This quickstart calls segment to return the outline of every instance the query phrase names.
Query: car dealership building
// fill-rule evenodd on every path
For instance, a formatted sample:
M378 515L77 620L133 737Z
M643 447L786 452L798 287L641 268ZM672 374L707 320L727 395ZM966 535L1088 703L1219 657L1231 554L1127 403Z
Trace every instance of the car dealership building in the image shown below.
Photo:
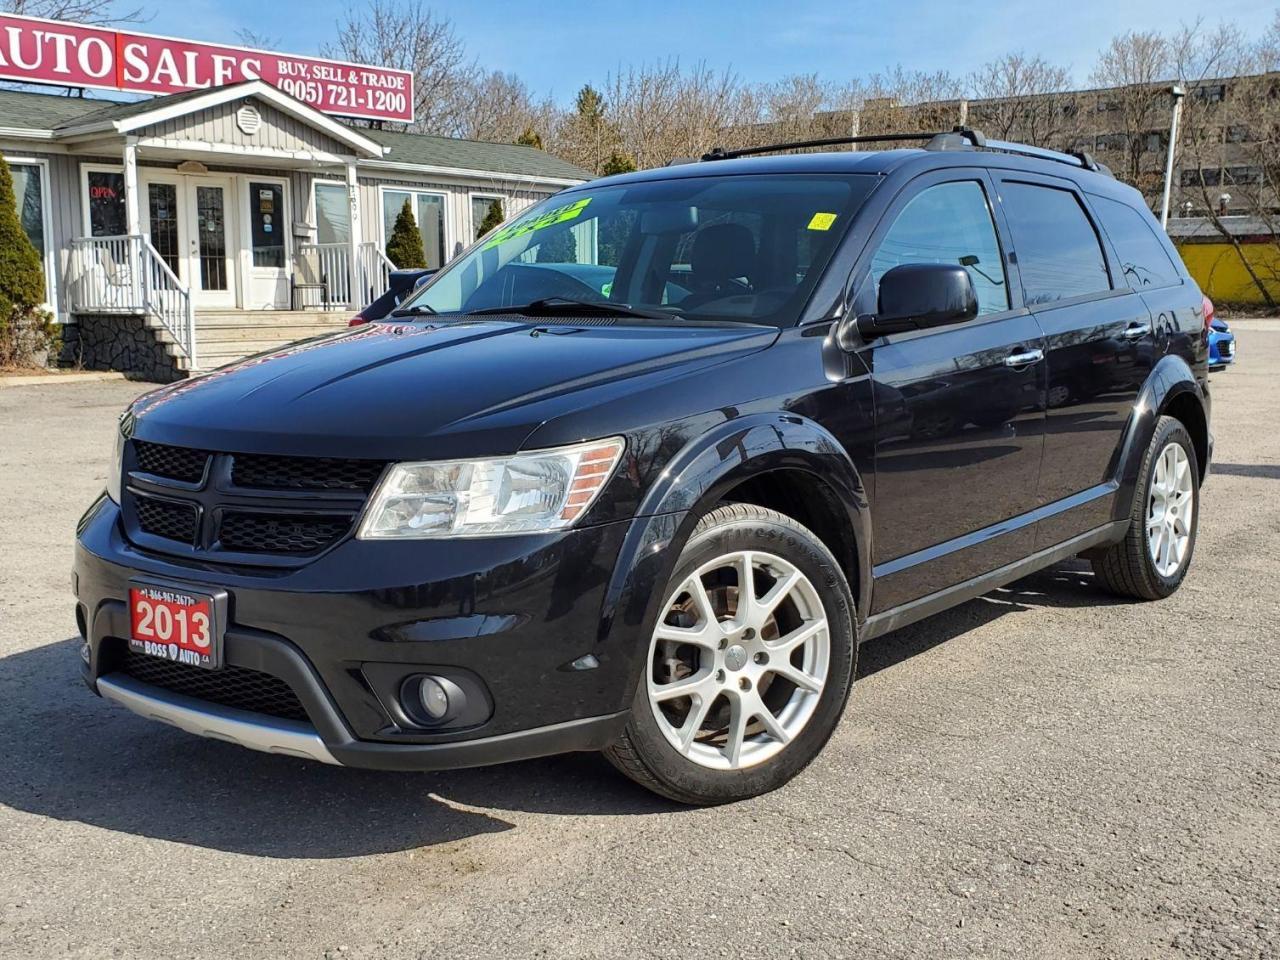
M384 289L392 265L384 253L394 219L408 201L420 228L427 265L438 268L471 242L495 199L506 216L589 176L585 171L529 147L458 140L351 125L297 96L324 97L300 83L271 84L246 67L240 80L130 102L0 89L0 149L11 167L22 225L44 260L50 308L64 324L65 354L91 368L113 368L165 381L250 352L335 327ZM16 60L0 43L0 65ZM109 87L131 89L117 74ZM201 46L173 40L179 51ZM229 68L216 79L235 80Z

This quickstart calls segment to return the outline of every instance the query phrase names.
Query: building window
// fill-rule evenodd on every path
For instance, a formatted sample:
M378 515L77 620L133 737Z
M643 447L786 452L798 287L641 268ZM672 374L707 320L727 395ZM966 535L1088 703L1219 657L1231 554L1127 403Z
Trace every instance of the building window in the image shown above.
M1195 88L1194 95L1199 99L1205 102L1211 103L1215 103L1223 101L1225 97L1225 84L1204 84Z
M10 165L14 188L17 209L24 232L39 254L43 263L46 252L44 226L43 186L40 166L33 164L14 163Z
M1225 131L1225 139L1227 143L1241 143L1250 142L1251 138L1248 125L1229 125Z
M472 194L471 199L471 219L473 231L473 239L479 239L483 234L488 232L506 219L503 197Z
M250 225L253 263L253 267L283 269L285 265L285 231L283 186L278 183L249 181Z
M1218 169L1191 169L1182 169L1181 176L1181 186L1220 186L1222 179L1222 171Z
M428 269L439 269L445 261L444 197L438 194L398 189L384 189L382 196L383 236L384 248L392 233L396 218L406 202L408 202L422 237L425 261Z
M1224 183L1236 185L1262 184L1263 176L1262 168L1257 166L1233 166L1226 168L1225 173Z
M316 183L315 188L315 219L317 227L317 242L321 244L349 243L351 234L350 229L350 207L346 185L327 183Z
M93 170L87 172L88 198L91 237L119 236L127 234L127 222L125 208L125 196L124 177L122 172Z
M162 259L174 274L181 277L181 260L178 236L178 189L175 183L153 182L148 185L148 214L151 242Z

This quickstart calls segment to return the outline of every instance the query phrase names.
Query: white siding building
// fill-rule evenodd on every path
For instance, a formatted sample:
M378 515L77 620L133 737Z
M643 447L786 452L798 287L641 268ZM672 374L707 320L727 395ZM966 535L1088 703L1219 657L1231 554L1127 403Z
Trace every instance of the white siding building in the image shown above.
M470 244L495 199L506 217L589 176L585 171L532 148L359 128L341 123L260 81L126 103L0 90L0 147L13 172L22 224L45 261L49 306L64 324L71 353L86 366L118 368L169 380L248 351L335 326L384 290L391 265L384 252L395 217L407 200L421 229L427 266L438 268Z

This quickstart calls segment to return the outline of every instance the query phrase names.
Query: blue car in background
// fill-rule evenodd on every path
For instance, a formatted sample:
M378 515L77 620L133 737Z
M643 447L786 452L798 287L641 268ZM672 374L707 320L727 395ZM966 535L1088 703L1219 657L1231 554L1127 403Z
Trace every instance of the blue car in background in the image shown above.
M1236 360L1236 347L1235 338L1226 322L1216 317L1212 304L1206 296L1205 307L1208 318L1209 336L1209 367L1211 371L1221 370Z

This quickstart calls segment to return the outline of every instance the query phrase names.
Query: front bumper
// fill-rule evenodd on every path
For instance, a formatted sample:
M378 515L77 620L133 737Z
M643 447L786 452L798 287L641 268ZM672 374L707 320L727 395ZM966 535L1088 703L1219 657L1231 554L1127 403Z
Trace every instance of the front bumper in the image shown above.
M137 713L201 735L256 749L346 765L390 769L440 769L487 764L575 750L600 749L617 737L625 723L643 653L642 603L664 572L655 555L616 575L631 523L622 522L538 537L391 544L348 541L304 567L288 571L251 571L185 563L140 551L124 538L117 506L104 498L82 520L73 579L84 640L84 679L93 690ZM146 683L124 671L129 581L140 577L179 581L196 591L227 591L226 665L284 680L305 710L307 722L238 709ZM395 703L402 678L422 672L473 677L483 691L487 709L461 728L426 728L414 724Z

